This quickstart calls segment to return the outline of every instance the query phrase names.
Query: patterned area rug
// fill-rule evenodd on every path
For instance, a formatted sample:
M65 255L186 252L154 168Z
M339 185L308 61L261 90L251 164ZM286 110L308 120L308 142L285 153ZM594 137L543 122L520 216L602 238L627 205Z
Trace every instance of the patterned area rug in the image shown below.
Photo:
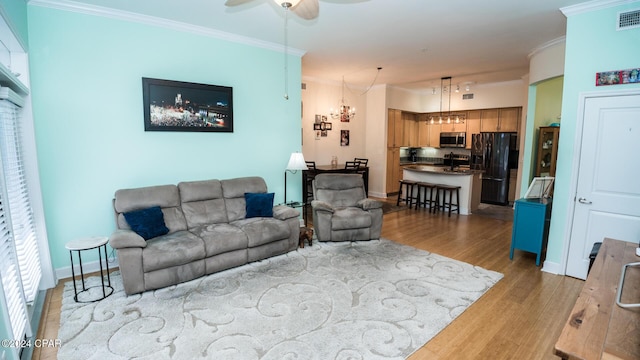
M80 304L74 302L72 282L65 284L62 303L61 322L58 337L63 342L58 354L59 359L318 359L404 359L432 338L502 278L502 274L386 240L346 243L317 243L290 253L159 290L128 296L123 293L120 275L116 272L111 278L116 292L109 297L96 303ZM90 281L97 283L99 276Z

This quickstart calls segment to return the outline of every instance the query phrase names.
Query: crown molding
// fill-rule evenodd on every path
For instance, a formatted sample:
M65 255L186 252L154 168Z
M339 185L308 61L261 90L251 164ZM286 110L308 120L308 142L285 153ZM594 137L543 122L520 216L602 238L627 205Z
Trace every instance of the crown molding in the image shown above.
M151 16L105 7L93 5L67 0L28 0L28 5L38 6L88 15L98 16L165 28L232 42L279 52L284 52L284 46L280 44L265 41L209 28L157 17ZM288 47L287 52L289 54L301 57L307 52L299 49Z
M581 14L593 11L600 10L611 7L621 5L630 4L638 1L636 0L596 0L560 8L560 11L567 17Z

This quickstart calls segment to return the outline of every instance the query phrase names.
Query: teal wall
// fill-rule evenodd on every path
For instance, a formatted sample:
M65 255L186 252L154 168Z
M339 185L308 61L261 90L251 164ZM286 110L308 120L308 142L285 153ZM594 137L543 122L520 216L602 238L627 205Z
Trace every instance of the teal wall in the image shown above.
M92 235L108 235L116 228L111 203L115 190L125 188L176 183L183 181L254 176L264 176L269 190L276 193L275 202L283 201L284 171L291 152L301 150L301 90L301 57L291 55L289 60L289 101L284 100L283 58L281 52L220 40L212 37L116 19L69 12L30 5L28 9L32 95L38 157L50 250L54 268L69 267L69 256L63 245L69 240ZM144 132L141 77L231 86L234 92L234 133ZM300 190L300 173L288 177L289 195Z
M567 23L565 67L562 110L562 121L559 144L559 150L553 208L546 261L561 264L564 246L569 240L571 214L567 212L574 196L569 193L572 182L571 172L575 156L574 151L576 131L576 118L578 114L578 102L580 93L623 89L640 88L640 84L631 84L595 87L595 74L599 72L640 67L640 28L621 31L615 31L617 12L631 10L639 8L639 3L635 2L604 9L568 16Z
M0 0L0 15L2 15L24 48L24 52L28 50L28 40L27 5L25 0Z

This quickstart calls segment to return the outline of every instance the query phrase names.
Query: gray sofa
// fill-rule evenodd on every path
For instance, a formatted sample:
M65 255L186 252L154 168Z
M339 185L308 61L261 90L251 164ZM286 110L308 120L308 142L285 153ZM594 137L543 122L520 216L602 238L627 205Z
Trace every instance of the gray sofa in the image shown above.
M312 202L313 220L316 236L319 241L350 241L371 240L380 238L383 219L382 202L366 198L363 179L361 174L318 174L312 182L314 197Z
M237 179L182 182L177 185L167 185L117 190L113 202L116 218L117 229L109 239L110 246L116 250L126 294L134 294L191 280L209 274L291 251L298 247L299 228L298 211L286 206L273 206L273 217L257 217L245 218L246 212L245 193L267 194L267 186L261 177L246 177ZM125 216L139 210L160 206L168 233L147 240L132 230Z

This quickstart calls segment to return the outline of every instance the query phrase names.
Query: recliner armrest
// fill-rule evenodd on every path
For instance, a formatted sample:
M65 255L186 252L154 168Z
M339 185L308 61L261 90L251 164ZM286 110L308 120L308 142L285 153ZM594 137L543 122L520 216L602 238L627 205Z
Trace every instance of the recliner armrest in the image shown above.
M109 241L110 246L115 249L126 248L143 248L147 246L147 244L143 237L131 230L118 229L110 236Z
M311 203L313 209L317 211L327 211L332 213L334 212L334 208L328 203L324 201L318 200L313 200Z
M299 211L295 209L288 206L282 205L277 205L273 207L273 216L275 219L282 220L286 220L292 218L298 217L300 215Z
M377 200L371 199L366 198L366 199L359 200L356 205L364 210L370 210L375 209L382 208L382 202Z

